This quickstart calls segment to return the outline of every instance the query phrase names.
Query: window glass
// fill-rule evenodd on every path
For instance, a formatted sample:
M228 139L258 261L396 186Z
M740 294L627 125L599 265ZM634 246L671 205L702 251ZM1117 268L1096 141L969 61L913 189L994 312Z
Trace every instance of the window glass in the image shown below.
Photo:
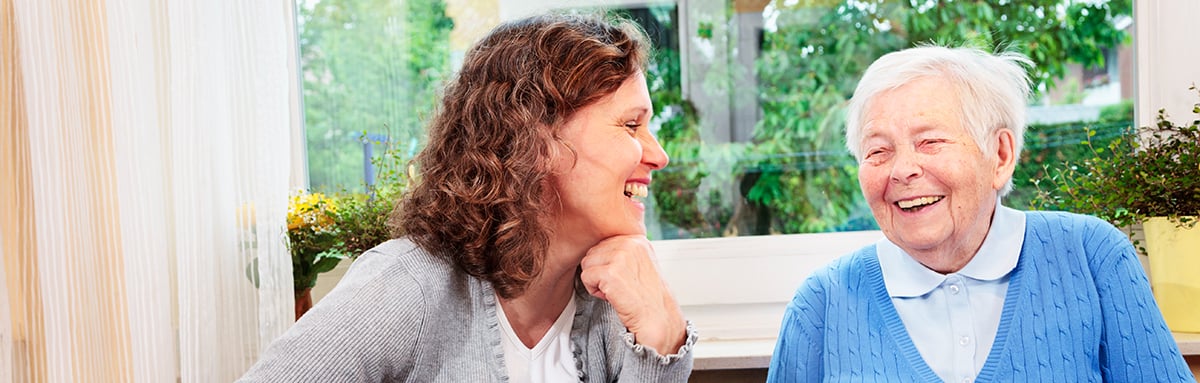
M456 22L447 15L445 2L436 0L303 0L298 3L300 56L302 72L304 113L310 186L323 191L361 190L387 168L381 169L369 160L391 148L394 157L402 161L409 159L419 149L425 122L432 111L444 80L450 73L450 34Z
M653 239L824 232L876 229L874 221L859 192L855 162L846 150L843 135L844 107L865 67L882 54L921 43L972 44L988 50L1015 50L1029 55L1038 65L1033 74L1038 95L1031 103L1025 152L1014 176L1016 188L1004 203L1024 210L1036 196L1037 183L1064 161L1084 155L1087 126L1098 133L1091 139L1105 141L1128 129L1132 119L1131 2L1127 0L925 1L864 0L852 1L689 0L677 2L494 0L300 0L298 5L308 161L312 188L325 191L357 190L384 177L404 177L403 166L419 149L424 138L423 125L436 105L439 90L457 67L465 50L499 22L542 10L599 8L628 17L644 27L657 49L647 76L656 112L653 127L672 160L668 168L655 174L647 217Z

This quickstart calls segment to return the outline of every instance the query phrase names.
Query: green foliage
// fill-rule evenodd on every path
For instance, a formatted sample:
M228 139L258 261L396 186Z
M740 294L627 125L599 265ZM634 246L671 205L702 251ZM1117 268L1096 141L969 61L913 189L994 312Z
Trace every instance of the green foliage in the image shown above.
M395 192L386 192L380 193L377 189L376 194L354 193L342 195L338 197L340 208L334 218L339 235L337 247L338 251L351 257L355 257L380 244L392 238L388 224L388 218L398 197Z
M1100 122L1132 121L1134 115L1133 104L1132 100L1124 100L1119 103L1105 106L1101 108L1098 118Z
M331 191L363 185L363 155L361 138L369 133L390 137L390 141L416 147L423 140L425 119L433 109L443 80L449 73L449 35L454 23L445 13L443 0L320 0L303 2L299 7L301 58L303 73L306 132L311 186L318 190Z
M763 51L756 64L760 83L762 117L755 129L753 155L757 160L746 164L746 176L757 178L746 195L747 200L770 211L770 231L785 233L818 232L840 230L855 216L861 215L861 193L858 186L856 164L845 149L843 134L845 100L851 95L859 77L869 64L884 53L903 48L906 43L896 34L873 32L872 20L877 20L901 8L893 1L873 8L834 4L823 6L801 6L781 10L777 20L779 29L765 35Z
M671 233L667 237L708 237L721 235L733 212L726 191L714 185L728 185L730 171L712 171L721 165L731 163L733 146L708 145L700 137L699 114L693 104L682 96L678 50L659 46L647 72L647 80L654 109L654 119L658 127L657 136L671 160L670 166L654 174L654 186L651 190L655 208L661 222L674 227L679 232ZM669 18L663 17L657 20L669 27Z
M664 230L669 238L708 237L724 235L732 226L733 208L729 196L728 186L731 182L732 164L740 154L742 146L734 144L710 145L699 140L695 126L677 133L683 133L683 137L677 136L675 140L663 142L664 149L672 159L668 168L654 173L654 187L651 191L660 222L671 225ZM685 116L694 115L694 110L688 102L684 108ZM660 132L670 129L665 127Z
M903 28L894 33L905 35L908 42L935 42L968 43L992 50L1003 49L1017 51L1030 57L1037 65L1032 74L1036 90L1052 88L1055 80L1064 77L1067 63L1078 63L1088 67L1104 64L1103 48L1117 46L1127 38L1126 32L1115 28L1113 21L1117 16L1132 15L1132 2L1128 0L1112 0L1104 2L1057 0L1029 0L1015 1L989 0L985 1L941 1L923 2L918 6L907 5L902 20Z
M337 198L340 208L335 216L335 224L340 232L338 250L345 254L355 257L393 237L392 229L388 224L388 218L409 184L412 160L415 150L415 144L404 145L388 141L371 143L384 147L382 154L372 159L372 162L379 171L376 184L368 186L368 193L341 193Z
M1182 226L1194 225L1200 213L1200 119L1193 120L1190 125L1177 125L1167 119L1165 112L1160 110L1156 120L1156 125L1129 132L1113 139L1106 146L1095 143L1096 130L1087 130L1088 138L1080 144L1088 151L1088 156L1052 173L1048 179L1035 183L1038 193L1030 205L1035 208L1071 211L1099 216L1120 227L1138 223L1149 217L1165 216ZM1200 103L1196 103L1194 112L1200 116Z
M1014 188L1005 198L1006 205L1017 207L1033 206L1033 201L1039 197L1038 182L1062 171L1065 167L1095 155L1087 145L1079 145L1080 142L1089 141L1096 147L1106 147L1120 137L1129 133L1131 129L1132 109L1128 115L1113 114L1106 116L1102 110L1100 120L1093 122L1071 122L1067 123L1029 126L1026 131L1025 146L1012 177ZM1116 110L1120 110L1120 104L1116 104Z
M762 53L756 64L761 93L762 117L755 130L751 159L744 163L743 178L753 182L746 196L749 202L770 212L770 232L790 233L869 228L857 181L856 166L845 151L843 134L844 106L866 67L884 53L927 42L978 46L991 51L1013 50L1030 55L1038 68L1031 74L1038 89L1053 85L1053 80L1064 75L1066 63L1075 62L1089 66L1103 63L1102 47L1117 46L1126 39L1125 32L1113 28L1113 17L1131 14L1131 4L1124 0L1095 4L1061 0L1005 1L950 1L914 2L889 0L847 2L775 2L775 29L765 32Z

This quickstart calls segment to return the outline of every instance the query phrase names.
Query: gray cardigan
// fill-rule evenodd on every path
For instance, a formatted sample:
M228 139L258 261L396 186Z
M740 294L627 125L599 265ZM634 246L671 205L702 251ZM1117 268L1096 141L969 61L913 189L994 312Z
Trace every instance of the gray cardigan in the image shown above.
M443 258L431 255L405 239L390 240L358 258L338 285L263 353L260 359L238 382L507 382L494 292L490 284L465 274ZM577 306L571 333L572 346L581 382L686 382L692 367L692 349L697 335L689 323L686 343L675 354L662 357L652 349L633 343L633 339L620 322L610 305L585 293L577 293Z

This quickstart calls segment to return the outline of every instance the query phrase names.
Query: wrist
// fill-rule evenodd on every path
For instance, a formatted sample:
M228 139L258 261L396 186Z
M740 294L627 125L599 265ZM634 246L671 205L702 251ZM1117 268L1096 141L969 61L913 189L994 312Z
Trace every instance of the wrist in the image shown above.
M670 315L668 318L649 328L629 329L629 331L632 336L634 343L642 345L653 349L660 354L664 355L676 353L686 342L687 338L687 322L683 320L681 315Z
M635 339L635 334L631 331L627 331L623 337L625 345L630 348L633 353L639 357L648 358L656 360L658 364L667 365L675 361L686 358L690 358L691 350L698 338L698 334L690 322L684 321L684 336L681 343L677 346L653 346L648 344L640 339ZM657 347L674 347L670 350L661 349Z

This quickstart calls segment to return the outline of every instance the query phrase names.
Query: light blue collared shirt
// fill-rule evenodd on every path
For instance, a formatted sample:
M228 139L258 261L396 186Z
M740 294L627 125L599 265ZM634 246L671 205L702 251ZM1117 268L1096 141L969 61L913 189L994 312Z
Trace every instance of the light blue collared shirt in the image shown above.
M1017 263L1023 243L1026 223L1024 213L1001 205L998 200L989 231L976 255L958 272L944 275L927 268L884 237L877 244L877 251L884 281L892 301L914 344L925 361L937 375L947 382L971 382L982 368L996 335L1009 282L1009 276Z

